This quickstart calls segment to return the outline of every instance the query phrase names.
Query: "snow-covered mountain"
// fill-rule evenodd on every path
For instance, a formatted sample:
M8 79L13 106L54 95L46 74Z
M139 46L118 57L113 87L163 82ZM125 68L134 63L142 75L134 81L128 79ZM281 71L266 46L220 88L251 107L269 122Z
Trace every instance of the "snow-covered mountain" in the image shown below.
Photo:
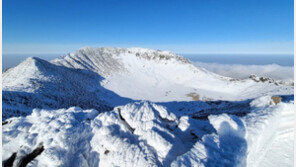
M257 97L270 94L290 94L293 90L293 86L278 86L277 84L266 81L258 82L252 79L242 80L237 80L217 75L202 68L197 68L186 59L171 52L166 51L152 50L140 48L83 48L74 53L71 53L63 57L53 60L52 63L72 68L76 68L94 71L103 76L102 86L117 93L118 95L136 100L146 100L158 102L161 101L189 101L194 99L205 100L240 100Z
M19 166L23 165L34 166L213 166L284 166L291 165L293 161L293 109L293 85L275 81L271 79L252 76L248 79L241 80L224 77L195 66L188 60L171 52L138 48L82 48L75 52L60 57L49 62L38 58L28 58L17 66L8 70L2 74L3 78L3 116L3 150L2 159L6 166Z
M294 86L280 85L269 80L257 81L254 77L247 80L237 80L217 75L204 69L196 67L186 59L171 52L138 48L83 48L75 52L61 57L50 62L37 58L29 58L17 66L6 71L3 75L3 87L4 119L16 115L23 115L35 108L46 108L50 109L65 108L73 106L78 106L84 109L89 109L93 108L101 111L110 110L115 106L125 104L133 100L147 100L155 102L180 101L205 100L243 100L264 95L268 95L281 94L279 95L291 94Z
M25 115L29 112L29 113L35 108L43 108L50 109L67 108L73 106L78 106L84 109L96 109L100 111L109 111L115 106L113 105L124 104L130 100L120 97L111 91L107 90L100 86L100 82L103 78L95 72L58 66L38 58L32 57L27 59L17 66L6 71L3 75L3 100L2 98L3 106L3 120L12 116Z

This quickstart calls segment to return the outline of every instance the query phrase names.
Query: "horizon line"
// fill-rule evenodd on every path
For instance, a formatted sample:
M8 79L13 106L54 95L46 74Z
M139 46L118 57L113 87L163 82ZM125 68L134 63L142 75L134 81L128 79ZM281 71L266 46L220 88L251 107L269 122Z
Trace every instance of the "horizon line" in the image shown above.
M259 53L261 52L257 53L218 53L214 52L210 53L211 52L207 53L201 53L203 52L197 53L199 52L195 53L180 53L172 52L174 53L182 55L294 55L294 53L266 53L268 52L264 53ZM50 52L46 53L18 53L20 52L12 53L13 52L6 53L2 52L2 55L26 55L30 54L35 55L47 55L45 54L50 55L48 54L52 55L57 54L62 55L70 53L72 53L73 52L57 53ZM163 51L165 51L164 49Z

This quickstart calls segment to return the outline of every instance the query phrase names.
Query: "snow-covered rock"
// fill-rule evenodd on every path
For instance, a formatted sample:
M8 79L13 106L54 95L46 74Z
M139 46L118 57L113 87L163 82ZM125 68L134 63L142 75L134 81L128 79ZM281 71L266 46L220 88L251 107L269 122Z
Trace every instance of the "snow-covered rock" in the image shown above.
M97 153L91 151L91 146L89 141L93 135L89 120L93 118L100 113L95 110L88 110L82 111L80 108L74 107L67 110L63 109L54 111L48 110L34 110L30 116L10 119L8 124L3 126L2 139L3 146L2 151L2 159L6 160L16 151L16 159L14 163L16 166L23 157L31 152L40 145L44 146L44 151L34 160L28 166L83 166L88 163L97 163L93 159L98 157Z
M209 116L209 120L211 124L215 129L217 133L215 133L204 135L201 141L197 141L191 150L176 159L172 164L172 166L249 166L253 167L260 166L293 166L293 147L289 148L287 147L293 145L293 125L294 119L292 115L293 113L293 101L288 103L282 103L278 105L253 106L249 114L243 117L239 117L225 114L213 116ZM250 103L261 101L268 104L272 98L268 97L265 98L256 99ZM272 151L278 151L275 153Z
M3 151L2 158L4 162L16 152L15 165L20 162L23 158L41 145L44 147L44 151L29 163L29 166L218 166L257 166L261 164L270 164L269 149L278 149L278 144L273 142L282 139L283 135L288 133L282 130L293 129L293 119L283 119L277 119L286 112L293 113L293 102L258 107L254 106L250 109L250 114L242 117L231 114L209 115L208 120L196 119L189 115L185 115L181 117L176 116L177 111L169 109L165 106L148 102L135 102L120 106L109 112L100 113L95 110L85 110L75 107L53 111L49 110L34 110L32 114L26 117L13 118L7 119L8 123L3 126ZM290 164L293 159L292 153L287 150L282 150L276 154L282 157L289 155L289 163L283 162L283 164ZM284 142L291 144L294 135L290 135ZM277 159L279 165L281 160Z

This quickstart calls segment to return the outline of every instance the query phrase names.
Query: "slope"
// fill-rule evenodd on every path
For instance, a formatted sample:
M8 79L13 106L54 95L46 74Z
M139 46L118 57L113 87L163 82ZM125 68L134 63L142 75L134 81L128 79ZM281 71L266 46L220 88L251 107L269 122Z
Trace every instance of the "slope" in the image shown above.
M43 108L50 109L67 108L73 106L79 106L84 109L89 109L93 108L102 111L107 111L112 109L115 104L120 104L130 100L122 98L110 91L100 86L100 82L103 78L96 73L80 69L73 69L55 65L41 59L32 57L27 59L16 67L10 69L3 74L3 100L2 98L3 106L3 119L13 116L26 115L30 113L35 108Z

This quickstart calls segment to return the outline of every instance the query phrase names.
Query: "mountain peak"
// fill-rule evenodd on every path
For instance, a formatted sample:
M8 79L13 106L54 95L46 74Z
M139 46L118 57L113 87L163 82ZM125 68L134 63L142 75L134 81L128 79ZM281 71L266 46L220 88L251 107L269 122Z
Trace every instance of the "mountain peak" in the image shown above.
M21 62L19 66L26 68L29 67L35 67L39 69L40 68L45 66L49 66L50 64L49 62L40 58L36 57L30 57L26 58L23 62Z
M42 61L43 61L43 60L37 57L29 57L27 58L22 62L19 64L29 64L33 65L37 64Z
M3 77L7 76L8 75L18 75L23 74L25 75L29 73L27 72L32 73L42 71L43 69L47 69L44 67L48 67L51 63L48 62L48 61L35 57L29 57L27 58L17 66L16 67L10 68L3 73Z

